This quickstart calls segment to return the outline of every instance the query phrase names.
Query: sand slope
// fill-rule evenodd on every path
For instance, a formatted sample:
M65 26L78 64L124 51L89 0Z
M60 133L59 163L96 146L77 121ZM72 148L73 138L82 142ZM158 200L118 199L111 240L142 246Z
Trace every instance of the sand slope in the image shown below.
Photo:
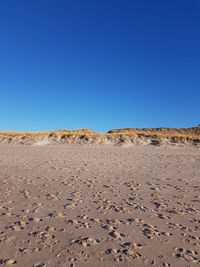
M0 145L0 266L47 266L51 267L60 266L121 266L200 266L200 157L198 149L192 148L175 148L129 147L98 146L60 145L38 146Z
M106 133L99 133L89 129L71 130L58 130L46 132L18 132L0 131L0 143L10 143L30 145L36 145L59 144L81 144L94 145L111 144L119 146L125 146L138 145L142 146L146 145L161 146L166 146L185 145L196 146L200 147L200 126L195 127L178 129L176 128L143 128L145 129L131 128L111 130Z

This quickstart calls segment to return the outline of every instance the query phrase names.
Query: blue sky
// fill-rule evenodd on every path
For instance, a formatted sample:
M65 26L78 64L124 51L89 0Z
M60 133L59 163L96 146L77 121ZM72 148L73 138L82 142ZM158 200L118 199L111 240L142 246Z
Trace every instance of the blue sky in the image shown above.
M113 128L132 127L187 127L200 124L200 0L142 0L138 1L130 0L28 0L0 0L0 129L15 130L34 130L92 128L99 131L105 131Z

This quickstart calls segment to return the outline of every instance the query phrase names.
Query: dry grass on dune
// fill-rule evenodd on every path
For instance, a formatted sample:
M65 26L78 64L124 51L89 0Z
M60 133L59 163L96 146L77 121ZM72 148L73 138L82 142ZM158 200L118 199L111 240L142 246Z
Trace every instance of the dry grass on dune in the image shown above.
M66 129L41 132L21 131L0 131L0 137L6 137L11 139L16 138L31 140L39 138L50 138L54 139L59 138L65 140L69 138L75 139L86 140L86 142L90 138L95 141L99 138L107 138L107 140L119 140L125 138L133 139L134 138L155 139L159 141L164 140L162 139L167 139L174 143L179 142L188 142L192 141L196 142L200 142L200 126L195 127L187 128L140 128L142 129L137 128L133 128L115 129L111 130L106 133L99 133L94 131L90 129L84 129L70 130Z
M121 134L129 136L136 136L140 138L142 137L147 138L161 139L165 138L170 139L175 142L178 141L196 141L200 142L200 126L196 126L198 127L184 128L179 128L181 129L175 128L140 128L142 129L137 128L133 128L117 129L111 130L107 133L112 134Z
M40 132L41 131L36 132L32 131L0 131L0 135L11 136L23 136L21 135L30 136L36 136L53 135L71 134L85 134L89 135L91 134L95 134L96 132L90 129L86 129L70 130L64 129L62 130L56 130Z

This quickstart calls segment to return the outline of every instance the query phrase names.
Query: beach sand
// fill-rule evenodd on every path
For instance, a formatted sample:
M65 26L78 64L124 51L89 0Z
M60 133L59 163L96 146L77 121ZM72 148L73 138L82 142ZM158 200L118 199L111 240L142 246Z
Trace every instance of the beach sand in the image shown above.
M82 267L105 266L113 267L120 266L172 266L184 267L200 266L200 156L199 149L192 147L173 147L167 148L146 146L118 147L112 145L92 146L68 145L25 146L26 145L0 144L0 266L37 267L78 266Z

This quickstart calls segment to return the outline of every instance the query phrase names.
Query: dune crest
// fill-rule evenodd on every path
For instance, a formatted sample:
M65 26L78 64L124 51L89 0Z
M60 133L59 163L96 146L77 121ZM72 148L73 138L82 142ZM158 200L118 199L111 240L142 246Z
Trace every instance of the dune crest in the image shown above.
M102 133L96 132L90 129L67 130L67 129L62 130L58 130L43 132L31 132L5 131L0 131L0 143L13 143L29 145L35 145L58 144L87 144L89 145L94 144L98 145L103 144L111 144L120 146L143 145L165 146L168 145L189 145L200 146L200 126L195 127L187 128L132 128L116 129L110 130L106 133Z

